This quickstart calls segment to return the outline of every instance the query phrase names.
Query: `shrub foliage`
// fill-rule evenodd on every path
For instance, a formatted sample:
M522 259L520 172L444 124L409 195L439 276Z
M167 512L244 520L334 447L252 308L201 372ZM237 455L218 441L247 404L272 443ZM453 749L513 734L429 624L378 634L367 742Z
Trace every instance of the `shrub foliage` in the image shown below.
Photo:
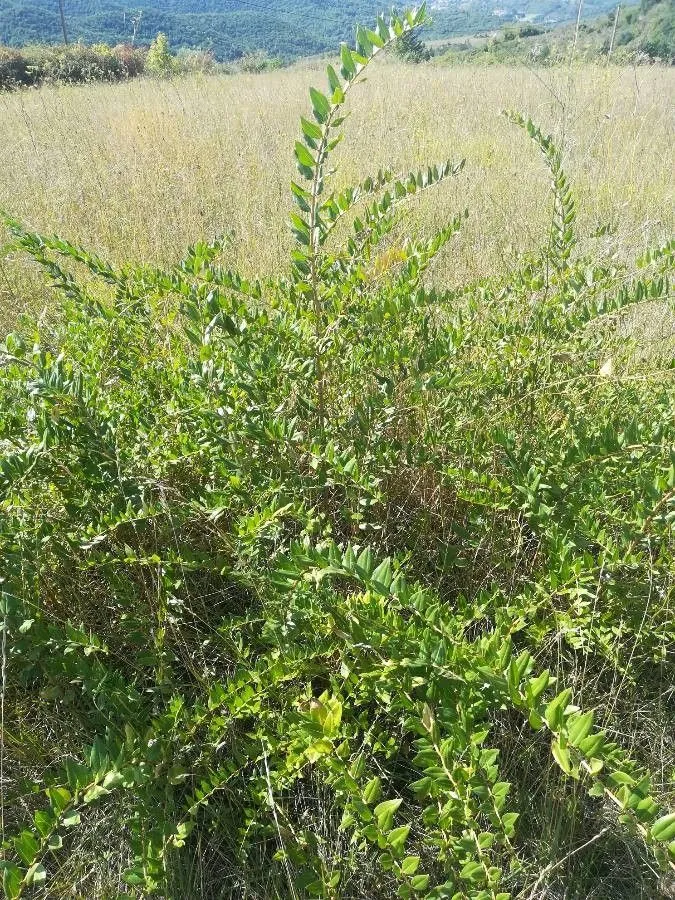
M34 45L19 50L0 47L0 90L5 90L48 83L82 83L96 81L117 81L139 75L144 72L146 52L125 43L112 48L104 44L94 45L73 44L60 46Z
M52 318L22 323L0 350L0 533L3 672L3 886L7 899L73 884L84 895L404 897L506 900L549 871L531 856L535 776L576 797L566 815L604 823L637 859L644 848L666 871L675 858L675 820L662 768L650 774L650 746L624 747L616 737L625 708L669 716L660 701L675 635L672 611L675 480L673 368L653 350L641 357L629 326L640 312L668 302L675 243L646 253L634 268L575 256L575 203L558 148L537 126L510 113L541 153L553 181L551 231L541 251L518 261L513 271L449 292L430 286L430 265L461 229L465 211L431 237L400 239L399 212L409 199L461 174L461 160L402 175L382 170L352 188L333 190L332 152L342 138L345 101L374 57L425 20L424 8L358 31L356 49L342 46L340 72L328 66L328 92L311 89L312 118L302 118L291 224L296 242L288 274L273 281L245 280L225 267L226 244L197 242L171 270L115 267L64 240L33 233L9 219L14 245L41 266L62 303ZM103 838L110 870L96 875L80 860L100 857Z

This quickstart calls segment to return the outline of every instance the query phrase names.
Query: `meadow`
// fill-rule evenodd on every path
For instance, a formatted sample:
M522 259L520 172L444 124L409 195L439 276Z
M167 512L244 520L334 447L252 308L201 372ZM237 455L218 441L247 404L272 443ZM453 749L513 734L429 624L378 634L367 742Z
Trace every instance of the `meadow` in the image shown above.
M287 223L288 183L295 169L291 150L309 86L318 78L317 69L299 65L288 71L249 76L130 81L126 84L52 87L37 91L0 94L0 207L39 230L58 233L118 263L128 259L163 265L177 260L193 240L225 234L231 267L250 275L279 273L286 263L292 240ZM449 157L468 160L462 178L419 204L408 216L409 226L426 234L462 206L473 211L457 244L435 264L440 284L448 286L508 268L518 252L535 248L547 221L546 176L534 154L526 154L498 113L503 108L516 108L548 129L565 149L567 166L580 202L580 235L585 249L594 247L596 228L610 224L612 232L599 243L622 258L668 238L673 216L672 112L668 99L675 89L675 72L669 67L614 68L585 66L550 70L417 67L385 62L372 71L353 110L350 133L361 136L339 159L341 183L351 183L384 165L402 171ZM39 286L15 263L1 288L0 317L42 297Z
M569 65L550 69L413 66L373 57L425 19L423 10L357 32L357 45L324 73L315 63L273 73L44 88L0 95L0 201L6 237L0 271L0 603L1 625L0 868L5 898L124 897L367 900L661 900L675 896L675 394L673 272L672 68Z

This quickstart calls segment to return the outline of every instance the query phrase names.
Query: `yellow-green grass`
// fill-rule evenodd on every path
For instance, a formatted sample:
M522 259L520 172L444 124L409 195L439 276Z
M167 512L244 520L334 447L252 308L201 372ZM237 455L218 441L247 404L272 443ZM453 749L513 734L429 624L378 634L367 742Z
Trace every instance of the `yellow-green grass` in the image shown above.
M0 95L0 207L39 231L56 232L117 262L167 263L179 257L186 246L198 238L224 232L231 237L228 264L250 275L280 272L292 240L285 221L290 206L288 184L294 173L292 146L298 132L298 116L308 109L308 85L323 86L322 70L303 66L261 75L193 77L172 81L135 80L125 84L51 87ZM462 177L433 191L408 210L400 235L437 226L466 206L471 213L460 240L452 243L436 266L435 280L450 285L504 268L519 251L541 245L550 211L546 172L536 148L498 113L505 107L517 109L551 131L562 148L579 203L580 249L592 252L598 243L625 259L671 235L673 219L672 119L670 102L675 88L675 71L664 67L625 68L590 66L556 69L414 66L388 62L372 68L368 81L353 92L338 181L344 183L387 165L403 171L432 160L467 158ZM0 326L9 325L19 309L49 304L49 295L25 263L5 254L0 272ZM591 233L608 222L613 233L597 239Z

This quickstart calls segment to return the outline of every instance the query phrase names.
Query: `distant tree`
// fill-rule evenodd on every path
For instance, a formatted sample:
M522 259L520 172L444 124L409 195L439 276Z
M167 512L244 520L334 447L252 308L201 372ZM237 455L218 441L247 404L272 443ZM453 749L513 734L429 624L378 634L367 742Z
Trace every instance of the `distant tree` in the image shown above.
M163 76L169 75L175 71L175 60L171 53L168 38L163 32L160 32L152 43L148 51L145 66L146 71L156 75Z
M398 57L404 61L418 63L431 59L431 53L424 43L420 40L415 31L410 31L404 33L396 42L394 46L394 51Z

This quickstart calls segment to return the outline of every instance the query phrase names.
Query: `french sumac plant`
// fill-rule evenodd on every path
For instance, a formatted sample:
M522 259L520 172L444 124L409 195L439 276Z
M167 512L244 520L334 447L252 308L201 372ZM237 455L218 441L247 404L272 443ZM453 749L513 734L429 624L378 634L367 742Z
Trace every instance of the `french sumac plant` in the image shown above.
M8 218L14 249L31 255L60 300L51 318L22 320L0 349L0 577L3 652L2 871L5 897L60 896L71 889L84 896L385 897L493 900L530 896L558 875L551 821L570 819L570 832L595 855L607 831L633 861L650 852L666 873L675 858L671 741L653 746L648 727L673 735L672 677L675 484L673 354L638 340L640 316L669 303L675 244L648 251L635 266L576 255L576 208L560 149L535 124L509 112L541 151L552 178L551 230L540 252L518 259L513 270L449 292L432 285L432 261L460 234L465 210L434 235L416 239L401 233L400 210L411 197L461 175L463 161L445 162L406 175L380 170L349 189L333 189L333 151L342 138L347 98L375 56L426 21L424 8L356 30L356 48L341 47L339 70L329 65L327 92L311 89L312 115L301 120L291 223L296 242L288 272L274 280L246 280L227 268L224 242L198 242L170 269L115 267L65 240L36 234ZM591 880L603 878L601 853L577 883L575 896L590 896ZM655 867L639 876L656 891Z

